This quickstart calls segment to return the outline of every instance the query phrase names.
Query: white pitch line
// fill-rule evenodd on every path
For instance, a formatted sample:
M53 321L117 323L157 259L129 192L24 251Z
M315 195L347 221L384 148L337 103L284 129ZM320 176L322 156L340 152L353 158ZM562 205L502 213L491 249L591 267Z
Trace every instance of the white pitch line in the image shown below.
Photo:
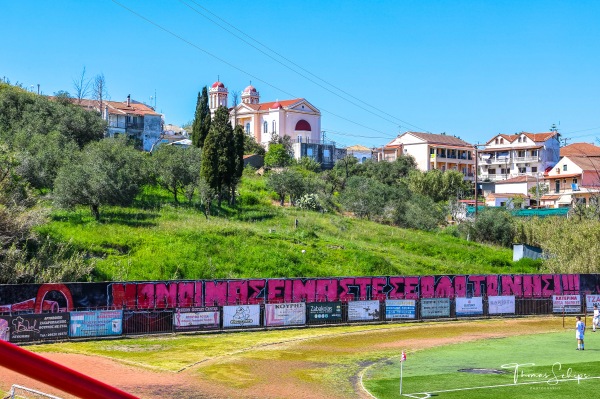
M555 385L557 384L550 384L548 380L539 381L516 383L505 384L486 386L459 388L444 390L423 392L419 392L408 394L402 396L415 397L411 395L428 395L421 398L427 398L431 397L431 394L438 393L445 393L450 392L472 390L514 386L525 385L542 384ZM600 379L600 375L596 377L577 378L565 379L557 379L556 383L562 382L573 381L579 381L577 382L593 379Z

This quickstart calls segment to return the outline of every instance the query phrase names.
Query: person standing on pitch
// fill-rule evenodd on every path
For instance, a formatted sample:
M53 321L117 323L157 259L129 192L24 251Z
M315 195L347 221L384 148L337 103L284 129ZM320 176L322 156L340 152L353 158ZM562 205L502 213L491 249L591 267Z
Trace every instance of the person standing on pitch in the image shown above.
M599 322L600 314L600 310L599 310L597 305L594 305L593 322L593 331L591 332L596 332L596 328Z
M584 350L584 337L585 325L581 320L581 316L576 316L576 335L577 343L578 345L577 350Z

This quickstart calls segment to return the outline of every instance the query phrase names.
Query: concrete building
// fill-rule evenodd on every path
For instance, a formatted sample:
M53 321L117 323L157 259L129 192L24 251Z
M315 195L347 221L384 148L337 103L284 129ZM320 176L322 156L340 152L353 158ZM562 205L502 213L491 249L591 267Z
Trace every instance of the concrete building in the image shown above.
M414 158L417 164L417 168L422 171L437 169L444 171L449 170L455 170L460 172L464 175L466 180L474 180L475 163L474 150L473 145L468 143L457 137L444 134L438 134L414 132L406 132L400 135L385 146L378 160L395 160L399 154L410 155ZM386 154L392 154L389 158Z
M552 167L559 161L560 151L559 133L553 130L552 132L536 133L523 132L511 135L498 134L486 143L483 149L478 150L479 158L479 174L478 179L482 181L495 181L504 180L520 176L534 176L543 174L545 170Z

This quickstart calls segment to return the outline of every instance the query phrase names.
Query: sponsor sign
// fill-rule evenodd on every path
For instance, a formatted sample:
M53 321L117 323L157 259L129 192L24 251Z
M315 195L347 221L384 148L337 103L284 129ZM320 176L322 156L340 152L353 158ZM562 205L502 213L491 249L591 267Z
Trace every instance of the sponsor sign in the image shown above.
M380 320L380 302L377 300L372 300L370 301L352 301L348 302L348 321L373 320Z
M44 340L57 340L67 338L69 331L69 313L51 313L47 314L27 314L11 317L11 329L10 342L24 342Z
M302 302L300 303L268 304L265 305L265 326L278 326L301 325L306 324L306 303Z
M219 307L201 307L199 308L181 308L177 309L174 315L173 322L174 331L178 332L185 331L212 330L219 329L220 321Z
M260 326L260 305L238 305L234 306L223 306L223 328L246 327L253 327Z
M466 316L483 315L483 306L482 297L468 297L470 298L456 297L456 316Z
M581 295L552 295L553 307L553 313L560 313L564 312L567 313L579 313L581 310Z
M450 300L447 298L425 298L421 300L421 317L425 318L450 317Z
M119 310L112 310L108 311L79 311L70 313L70 318L69 337L91 337L108 336L121 335L122 331L123 311Z
M515 314L515 296L488 296L488 314Z
M586 311L589 312L593 312L594 308L594 305L597 305L600 310L600 295L592 295L588 294L587 296L586 294Z
M7 316L0 316L0 340L5 341L9 341L10 335L10 323L11 317Z
M385 300L386 309L385 316L387 320L400 319L414 319L416 316L416 300Z
M310 323L327 322L342 322L342 302L311 302L311 303L307 303L308 319Z

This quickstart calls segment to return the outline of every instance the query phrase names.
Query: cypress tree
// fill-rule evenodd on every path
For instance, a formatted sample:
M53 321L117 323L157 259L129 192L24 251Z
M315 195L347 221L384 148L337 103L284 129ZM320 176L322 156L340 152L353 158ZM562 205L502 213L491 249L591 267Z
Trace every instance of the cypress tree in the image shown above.
M209 105L208 90L206 86L198 94L195 115L192 127L192 143L195 147L202 148L211 126L211 119Z
M230 161L231 174L230 185L230 194L231 204L235 206L235 194L236 188L242 176L244 167L243 160L245 145L245 134L241 125L237 125L233 131L233 138L231 151L232 155Z
M233 174L232 162L234 141L233 130L229 121L229 113L226 107L220 106L216 111L208 133L202 147L202 159L201 176L206 182L217 194L218 206L221 206L223 195L223 190L230 186L231 181Z

